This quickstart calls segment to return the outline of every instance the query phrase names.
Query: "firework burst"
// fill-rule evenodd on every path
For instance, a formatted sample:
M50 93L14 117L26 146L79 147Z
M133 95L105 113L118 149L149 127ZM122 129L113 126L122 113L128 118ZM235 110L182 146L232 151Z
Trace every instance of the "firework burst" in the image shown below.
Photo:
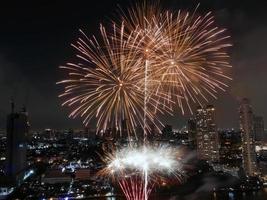
M153 84L144 85L145 80L154 80L152 71L147 71L146 77L143 67L144 63L143 59L138 56L137 52L134 48L132 35L125 36L123 24L119 27L114 24L113 28L113 32L108 34L103 26L100 27L102 41L98 41L94 36L91 40L81 31L82 36L78 39L77 43L72 45L78 52L77 56L80 61L78 64L72 63L67 63L66 66L59 67L67 71L70 78L58 83L65 85L65 92L59 96L68 98L63 104L72 107L77 106L69 116L74 118L78 116L84 117L84 123L87 125L93 118L97 118L97 132L115 127L121 133L122 125L122 121L126 120L127 124L127 128L130 134L134 133L137 126L144 127L143 120L144 112L147 118L147 123L159 129L161 123L155 115L158 112L163 113L169 110L165 108L160 110L158 99L168 97L163 93L153 94ZM145 97L149 100L144 101ZM144 96L144 90L146 93Z
M178 148L173 148L166 146L161 145L159 146L147 146L133 147L133 146L117 150L111 152L106 152L106 154L103 158L106 167L100 172L101 175L110 177L114 180L119 183L126 197L130 200L134 200L147 199L158 179L166 177L171 175L176 177L178 180L182 181L184 177L183 175L181 159L181 154Z
M170 105L171 108L177 103L184 115L186 106L192 112L191 105L193 103L200 105L208 101L210 96L216 99L218 90L224 91L228 86L225 82L232 79L226 74L230 71L228 69L230 66L227 51L228 47L233 46L229 42L230 37L226 34L225 29L218 28L215 24L214 18L210 12L203 16L198 16L196 13L198 6L192 14L182 11L174 12L162 10L159 5L145 2L142 4L138 4L128 9L126 13L122 12L122 18L125 22L126 26L129 30L134 30L132 34L140 42L134 42L134 47L140 56L149 63L149 68L153 69L154 79L150 80L152 84L158 86L153 88L155 93L163 91L169 98L159 99L163 106Z
M216 97L218 90L224 91L228 87L225 81L232 79L226 75L230 66L229 61L229 57L227 53L227 48L232 46L228 41L230 37L225 34L225 29L221 29L215 26L214 17L209 13L203 16L196 16L196 14L183 13L181 10L176 14L165 12L160 18L160 23L161 31L165 40L161 53L157 58L162 66L157 73L161 75L161 83L165 92L176 99L183 113L184 113L184 104L192 111L190 104L192 102L202 105L203 101L208 101L208 96Z
M151 175L154 174L174 174L178 171L179 172L181 168L181 164L179 161L180 154L178 149L173 148L165 146L151 146L145 145L147 146L135 147L130 147L124 148L114 152L108 153L104 158L105 163L107 163L107 166L104 171L108 174L128 174L142 172L147 171L147 174Z

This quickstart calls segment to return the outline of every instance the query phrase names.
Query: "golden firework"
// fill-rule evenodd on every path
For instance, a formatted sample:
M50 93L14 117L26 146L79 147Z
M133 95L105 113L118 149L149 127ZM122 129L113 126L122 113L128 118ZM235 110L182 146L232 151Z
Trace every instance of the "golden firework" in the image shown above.
M107 34L106 29L101 25L100 27L101 37L100 41L93 37L90 39L81 31L82 35L75 44L71 45L78 51L77 57L79 60L78 64L72 63L68 63L60 68L67 70L69 78L58 83L65 84L65 92L59 96L68 98L63 104L76 108L69 115L74 118L78 116L84 117L84 123L88 124L94 117L97 121L97 132L105 131L109 128L116 128L121 134L122 130L122 121L126 119L128 134L133 134L138 126L144 127L143 120L144 112L147 117L147 124L157 127L162 124L155 115L156 112L164 113L166 109L164 111L160 109L158 100L159 96L164 99L164 93L153 94L150 88L155 87L151 84L147 85L146 95L144 95L145 88L143 83L146 78L148 80L153 79L151 72L146 76L143 68L144 60L138 55L138 51L134 48L132 35L125 35L124 28L124 23L117 27L114 23L112 32ZM144 110L144 100L145 96L149 99L146 103L146 107Z
M229 42L229 36L225 34L225 29L221 29L215 26L214 17L209 13L203 16L198 16L195 14L184 13L180 11L174 14L166 11L160 18L160 23L161 31L165 40L161 53L157 58L161 65L160 69L156 72L161 75L162 86L166 93L177 99L178 104L184 114L184 104L192 111L190 104L193 102L202 105L203 100L208 101L208 96L211 96L215 98L218 90L224 91L228 84L225 84L225 80L232 80L227 74L227 68L232 67L229 63L229 57L227 53L227 48L231 46Z
M122 12L122 18L125 23L126 29L132 30L133 45L138 55L149 63L148 70L153 78L149 80L153 87L155 94L160 93L164 93L164 99L157 100L164 106L168 105L172 108L177 103L184 115L186 106L192 114L191 103L203 105L203 99L206 103L211 95L215 99L219 90L224 91L228 87L225 82L232 79L227 74L230 66L229 62L229 57L227 53L227 48L231 46L229 42L229 37L226 33L225 29L218 28L215 24L214 18L210 12L203 16L196 15L197 8L192 14L179 10L178 12L164 11L157 3L153 4L146 1L141 4L137 4L133 6L125 12Z

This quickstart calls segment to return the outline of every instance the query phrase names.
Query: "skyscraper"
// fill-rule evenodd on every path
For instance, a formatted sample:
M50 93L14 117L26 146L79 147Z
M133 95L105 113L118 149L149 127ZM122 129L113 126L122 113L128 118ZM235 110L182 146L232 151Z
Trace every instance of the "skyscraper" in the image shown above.
M196 140L197 144L197 150L198 158L206 160L210 162L218 162L219 160L219 139L215 121L215 108L211 105L207 105L206 108L199 107L197 110L196 117L196 124L197 136Z
M259 116L254 116L253 123L254 123L254 127L255 141L259 142L263 142L264 138L264 122L263 117Z
M247 176L255 176L256 174L256 160L255 145L253 129L254 130L253 124L254 124L252 107L251 106L250 102L248 99L244 98L241 103L239 110L240 124L241 136L242 140L242 144L243 164L244 170Z
M11 179L14 184L18 184L22 180L24 175L24 171L26 167L26 137L29 129L28 116L25 108L21 112L15 113L14 110L14 105L12 102L12 111L7 117L7 155L6 172L7 176Z

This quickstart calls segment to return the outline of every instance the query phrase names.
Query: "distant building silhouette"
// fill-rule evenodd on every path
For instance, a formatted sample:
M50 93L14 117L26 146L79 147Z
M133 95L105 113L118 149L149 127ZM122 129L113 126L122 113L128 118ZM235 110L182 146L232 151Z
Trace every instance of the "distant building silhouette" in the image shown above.
M7 175L14 184L20 184L22 181L26 167L26 138L29 130L28 115L25 108L20 112L14 112L14 104L12 101L12 109L11 113L7 116L7 149L6 156L7 154L6 173Z
M171 125L166 124L162 130L162 136L164 139L168 139L172 138L173 134L173 129Z
M196 145L197 130L196 119L192 118L188 120L187 125L188 133L188 137L189 141L194 148Z
M243 163L244 171L247 176L255 176L256 174L256 156L255 149L254 130L254 126L253 128L254 123L252 107L249 100L245 98L241 102L239 110L240 124L241 135L242 141L242 145Z
M255 138L255 141L259 142L263 142L264 138L264 122L263 117L259 116L254 116L253 121Z
M215 110L214 106L210 105L209 105L204 108L200 107L197 109L196 118L196 124L197 136L196 140L197 144L197 154L199 159L207 160L207 161L212 163L214 162L218 162L219 160L219 139L215 121Z

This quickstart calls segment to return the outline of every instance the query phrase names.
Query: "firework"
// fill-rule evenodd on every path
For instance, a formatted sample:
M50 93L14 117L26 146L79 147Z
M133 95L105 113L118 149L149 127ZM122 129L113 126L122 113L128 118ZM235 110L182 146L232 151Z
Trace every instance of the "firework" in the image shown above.
M140 172L147 171L147 174L169 173L173 173L181 168L179 160L179 151L170 147L162 146L157 147L153 146L153 147L146 145L147 146L135 147L129 147L121 149L120 150L110 154L106 159L108 173L113 173L117 174L122 171L123 175L127 170L131 173L135 171Z
M153 69L154 78L150 80L152 84L158 86L153 88L155 93L164 91L168 98L158 100L165 106L168 105L173 106L175 101L184 115L186 106L192 114L191 103L195 103L201 105L208 100L210 96L216 99L218 90L224 91L228 86L225 82L232 79L227 74L230 66L227 52L227 48L232 46L229 42L229 36L225 33L225 29L218 28L215 24L214 18L210 12L203 16L198 16L196 13L198 6L192 14L181 11L175 12L166 11L162 10L158 3L154 4L145 2L142 4L138 4L132 7L125 12L122 12L122 17L125 22L126 26L129 30L135 30L133 33L139 42L134 44L136 50L141 57L149 62L149 68Z
M184 105L185 103L192 113L190 102L193 102L202 105L203 100L208 101L208 95L216 98L217 90L225 91L228 86L224 82L232 79L226 75L227 71L227 68L231 67L229 63L229 57L227 54L227 48L232 45L228 42L229 36L225 34L225 29L221 29L215 26L214 17L209 13L203 16L196 16L196 14L183 13L181 10L176 14L167 12L162 15L160 19L161 23L161 31L165 40L161 53L157 58L162 67L156 72L161 75L161 83L164 91L171 96L174 94L183 113L184 113ZM177 98L177 95L183 98Z
M176 177L181 181L183 177L182 174L182 164L180 161L181 154L178 148L173 148L166 146L147 146L135 147L129 147L118 150L111 153L105 153L108 154L104 156L104 162L106 163L106 167L101 171L101 175L108 176L118 181L127 199L144 199L146 200L151 192L159 177L169 176L172 175Z
M132 39L130 41L129 45L134 48L139 58L143 59L143 66L141 66L144 70L144 81L140 83L144 89L144 114L143 118L144 142L146 142L147 132L149 132L149 127L147 127L147 104L150 100L150 97L147 93L155 94L156 98L157 105L154 107L158 108L160 102L164 102L162 110L165 110L166 102L170 103L170 98L166 94L164 90L158 90L159 81L156 68L160 67L160 63L155 59L156 52L160 51L164 43L164 39L157 24L157 20L159 17L161 11L158 2L154 4L150 4L145 1L141 4L137 3L125 12L122 9L121 12L122 20L125 24L126 33L130 33ZM157 95L160 93L162 95Z
M143 117L145 112L148 123L158 128L161 123L154 114L157 112L165 113L167 109L163 110L159 108L158 97L165 98L163 92L156 95L152 93L153 84L147 84L146 89L143 81L153 79L152 72L145 76L143 59L138 56L132 45L134 40L129 34L126 39L124 31L124 25L119 26L113 25L113 32L108 34L103 26L100 27L102 41L98 41L94 36L91 40L81 31L82 35L78 40L76 44L72 45L78 52L79 64L69 63L59 68L67 70L69 78L58 83L65 84L65 92L60 96L68 99L62 104L76 108L71 112L70 117L75 117L79 116L84 117L84 123L87 125L93 118L97 118L97 132L115 127L120 133L122 129L122 121L126 119L128 133L133 134L137 126L143 127Z
M164 12L160 5L160 1L153 1L153 3L151 3L145 0L146 1L136 3L134 4L126 10L122 9L120 9L118 14L121 16L121 21L125 21L126 31L131 32L136 29L139 28L143 31L148 33L153 28L151 22L158 19L160 16L162 12Z
M146 182L143 179L143 178L137 175L130 175L132 176L122 178L118 181L119 185L123 192L127 200L147 200L152 191L154 187L154 185L145 185Z

